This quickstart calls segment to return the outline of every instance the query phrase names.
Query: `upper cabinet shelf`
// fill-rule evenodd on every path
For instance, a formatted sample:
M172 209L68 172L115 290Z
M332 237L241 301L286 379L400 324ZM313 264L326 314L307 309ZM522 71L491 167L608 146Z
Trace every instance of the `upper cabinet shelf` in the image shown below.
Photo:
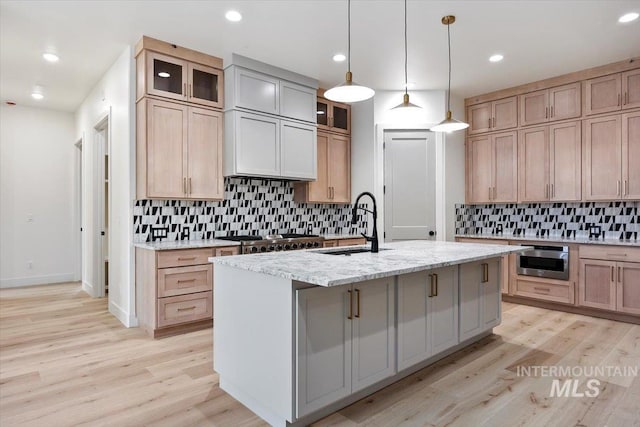
M217 109L222 109L224 105L224 76L221 59L145 37L137 47L142 50L137 54L137 99L145 95L150 95L187 102Z
M558 87L527 93L520 96L520 125L525 126L573 118L581 117L581 84L578 82Z
M468 129L468 134L470 135L496 131L514 128L518 126L517 101L517 96L513 96L507 98L475 105L473 105L467 108L467 116L470 125Z
M611 112L640 107L640 69L637 69L621 73L613 74L585 81L586 113L588 115Z

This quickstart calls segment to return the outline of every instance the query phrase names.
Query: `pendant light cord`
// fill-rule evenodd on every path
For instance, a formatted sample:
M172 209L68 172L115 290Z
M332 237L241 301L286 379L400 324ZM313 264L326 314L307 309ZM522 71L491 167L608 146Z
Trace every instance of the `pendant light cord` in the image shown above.
M350 51L351 43L350 39L351 31L351 0L348 0L348 56L348 70L350 73Z
M448 43L448 85L447 108L447 112L450 111L450 96L451 76L451 50L450 45L451 47L450 38L450 25L451 24L447 23Z
M407 65L408 61L407 38L407 0L405 0L404 3L404 36L405 58L404 64L405 78L405 94L409 93L408 92L408 75L407 70L408 66Z

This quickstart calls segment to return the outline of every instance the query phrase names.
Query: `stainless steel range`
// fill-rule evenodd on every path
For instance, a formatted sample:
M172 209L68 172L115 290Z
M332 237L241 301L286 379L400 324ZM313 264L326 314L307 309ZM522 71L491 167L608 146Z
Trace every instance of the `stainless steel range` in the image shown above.
M241 243L241 253L244 254L273 252L317 248L322 247L324 238L318 235L300 234L281 234L279 235L268 235L263 237L257 235L216 237L217 239L233 241L237 241Z

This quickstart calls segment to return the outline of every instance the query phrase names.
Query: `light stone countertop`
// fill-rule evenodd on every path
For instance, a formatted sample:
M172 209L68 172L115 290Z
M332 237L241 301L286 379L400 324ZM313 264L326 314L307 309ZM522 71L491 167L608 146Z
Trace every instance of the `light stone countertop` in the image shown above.
M135 247L152 250L164 250L187 249L199 248L220 247L239 246L240 242L229 241L218 239L209 239L205 240L193 240L171 241L144 242L140 243L134 243Z
M565 243L582 244L614 245L617 246L640 246L640 241L634 240L624 240L609 238L602 239L576 238L572 238L552 236L544 236L546 237L521 235L522 236L516 236L505 234L458 234L454 237L459 238L489 239L498 240L521 241L532 241Z
M406 241L393 243L381 244L381 249L388 248L375 254L368 252L353 254L349 256L324 254L319 252L341 250L346 248L319 249L309 250L209 258L214 264L222 265L327 287L347 284L396 275L426 270L501 256L513 252L521 251L521 247L515 246L425 241Z

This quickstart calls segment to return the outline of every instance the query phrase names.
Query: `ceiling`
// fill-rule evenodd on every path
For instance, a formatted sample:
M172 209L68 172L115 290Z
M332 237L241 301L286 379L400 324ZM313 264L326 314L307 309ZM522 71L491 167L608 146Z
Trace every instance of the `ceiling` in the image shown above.
M333 53L346 52L347 38L346 0L128 1L23 1L0 0L0 100L74 112L90 90L127 45L135 44L143 34L227 59L234 52L316 78L326 87L341 83L347 64L332 62ZM447 86L446 27L439 22L443 15L454 14L458 18L451 28L453 72L452 94L466 97L640 55L640 20L627 24L619 24L616 18L630 11L640 12L640 0L572 1L551 0L451 1L408 0L409 80L420 90L443 89ZM352 0L352 69L355 81L378 89L398 90L403 88L403 0ZM228 22L223 15L229 8L242 12L243 20L237 23ZM61 57L57 64L46 63L41 56L45 50L53 51ZM45 96L41 102L30 98L34 85L42 85ZM488 56L499 52L506 57L501 63L489 63Z

